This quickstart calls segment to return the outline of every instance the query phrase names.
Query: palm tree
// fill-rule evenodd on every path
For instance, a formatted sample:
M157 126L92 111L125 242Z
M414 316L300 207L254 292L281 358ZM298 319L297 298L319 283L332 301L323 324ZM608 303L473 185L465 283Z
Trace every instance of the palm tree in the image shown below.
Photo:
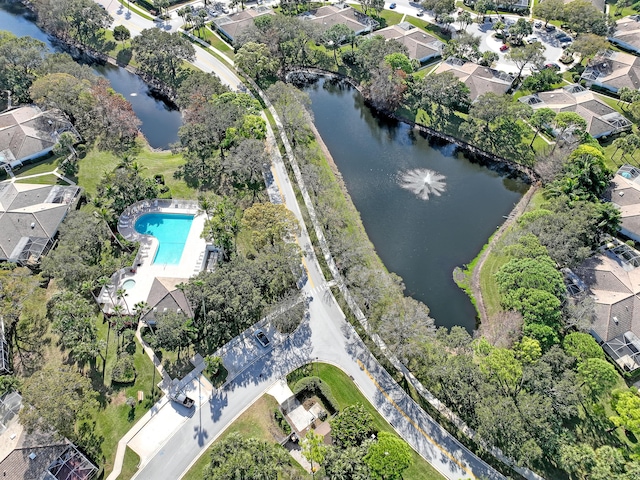
M135 304L134 307L135 313L136 311L137 321L139 322L143 316L147 313L150 307L148 303L144 301L140 301Z
M123 288L119 288L116 292L116 296L118 300L122 300L127 310L127 314L131 316L131 312L125 298L126 297L128 296L127 290Z
M614 140L612 144L615 148L614 152L611 156L612 160L619 149L621 149L626 142L626 141L625 137L621 136Z
M114 217L113 212L110 208L103 206L94 211L94 215L95 217L104 221L108 229L111 236L117 243L121 250L124 250L124 247L117 237L113 231L111 227L110 222L112 222Z

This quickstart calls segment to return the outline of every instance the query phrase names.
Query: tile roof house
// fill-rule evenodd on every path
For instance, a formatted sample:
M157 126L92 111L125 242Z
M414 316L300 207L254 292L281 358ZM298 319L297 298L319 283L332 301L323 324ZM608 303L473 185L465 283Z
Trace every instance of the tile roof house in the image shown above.
M399 24L384 28L375 32L375 35L380 35L388 40L393 39L404 45L407 49L409 58L417 60L423 63L441 56L444 43L436 38L417 28L407 22L403 22Z
M621 19L616 22L616 27L615 32L612 36L608 37L609 41L623 49L640 55L640 15L633 15Z
M473 102L480 96L486 93L491 92L499 95L504 94L510 89L512 84L515 79L509 74L487 67L482 66L471 62L466 62L458 58L450 57L436 68L434 73L441 73L449 71L453 74L470 89L470 97Z
M8 182L0 182L0 260L17 262L23 265L29 265L38 263L42 255L46 253L51 246L60 224L64 219L77 198L80 188L75 186L65 186L13 183Z
M233 43L235 38L243 31L254 24L254 19L264 15L276 15L272 9L265 6L257 6L259 7L246 9L235 13L215 18L213 22L218 32L227 40L231 43Z
M43 111L35 105L30 105L8 110L0 115L0 168L13 168L21 165L25 162L49 153L57 142L59 134L72 128L71 124L57 110Z
M323 6L313 11L302 14L302 18L311 22L319 24L326 28L339 24L347 25L356 35L371 32L380 24L366 15L344 4L339 5L331 5Z
M159 314L166 313L170 311L181 313L188 317L192 317L193 315L191 307L183 291L175 287L185 279L162 278L157 276L154 280L147 298L147 302L149 311L140 319L150 325L155 324L156 318Z
M590 332L602 345L604 349L623 370L634 370L640 366L640 296L640 252L618 241L614 240L601 253L586 260L575 272L588 288L595 301L595 319Z
M0 400L0 409L3 413L3 429L0 436L0 478L15 480L92 480L98 472L98 468L69 441L56 439L53 435L40 432L27 434L22 425L18 421L17 414L21 404L21 396L14 392L3 396ZM10 418L4 415L5 407L9 408L11 413Z
M606 51L591 60L581 76L588 86L595 85L613 92L617 92L620 88L625 87L636 90L640 87L640 58L630 54L622 52L618 52Z
M572 84L556 90L520 97L519 101L529 105L534 109L546 107L551 109L558 113L563 112L575 112L587 121L587 131L595 138L611 135L632 128L632 123L618 112L609 106L594 93L577 84Z
M621 214L621 219L620 232L625 236L632 239L637 242L640 242L640 170L630 165L623 165L617 172L611 182L608 190L605 195L605 199L617 206Z

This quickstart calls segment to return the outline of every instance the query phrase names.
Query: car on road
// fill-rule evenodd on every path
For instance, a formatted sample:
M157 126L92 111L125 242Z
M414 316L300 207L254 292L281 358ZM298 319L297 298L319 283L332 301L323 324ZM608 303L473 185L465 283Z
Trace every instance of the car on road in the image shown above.
M268 337L266 335L263 330L259 329L253 334L258 342L261 346L265 348L269 346L270 345L270 341Z
M421 9L417 12L417 16L420 17L422 17L424 15L424 11L425 10Z
M394 3L391 3L389 8L391 9L395 9L397 5L396 5L395 1Z
M548 63L544 65L545 68L550 69L554 69L559 71L561 68L558 64L554 63Z
M504 43L501 47L500 45L500 51L504 52L505 51L509 49L509 46L505 44Z

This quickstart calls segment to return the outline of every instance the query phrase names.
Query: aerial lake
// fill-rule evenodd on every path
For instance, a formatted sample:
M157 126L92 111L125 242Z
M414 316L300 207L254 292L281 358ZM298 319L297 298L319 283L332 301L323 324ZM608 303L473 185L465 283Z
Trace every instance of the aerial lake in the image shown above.
M466 294L454 283L452 273L455 267L471 262L529 187L520 180L507 177L467 159L452 144L436 145L405 124L376 115L365 105L359 92L350 86L322 79L303 89L310 95L317 128L343 177L351 197L362 218L367 233L388 270L402 277L408 294L428 305L437 324L448 327L459 325L471 331L475 328L475 310Z
M178 139L177 129L182 125L182 118L180 112L172 108L159 99L152 96L149 88L139 77L124 69L108 65L92 65L95 73L108 79L114 89L130 102L134 111L142 123L140 129L152 148L166 149ZM30 36L44 42L52 51L63 51L59 43L40 29L36 24L32 13L20 4L0 0L0 30L7 30L18 36Z

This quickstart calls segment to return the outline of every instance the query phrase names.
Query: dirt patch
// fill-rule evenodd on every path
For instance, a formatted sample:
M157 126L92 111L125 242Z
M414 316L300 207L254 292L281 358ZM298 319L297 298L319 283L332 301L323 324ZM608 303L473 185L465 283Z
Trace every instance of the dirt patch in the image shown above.
M111 397L111 402L110 402L113 406L117 406L125 404L126 400L126 395L125 390L120 390L117 394Z

